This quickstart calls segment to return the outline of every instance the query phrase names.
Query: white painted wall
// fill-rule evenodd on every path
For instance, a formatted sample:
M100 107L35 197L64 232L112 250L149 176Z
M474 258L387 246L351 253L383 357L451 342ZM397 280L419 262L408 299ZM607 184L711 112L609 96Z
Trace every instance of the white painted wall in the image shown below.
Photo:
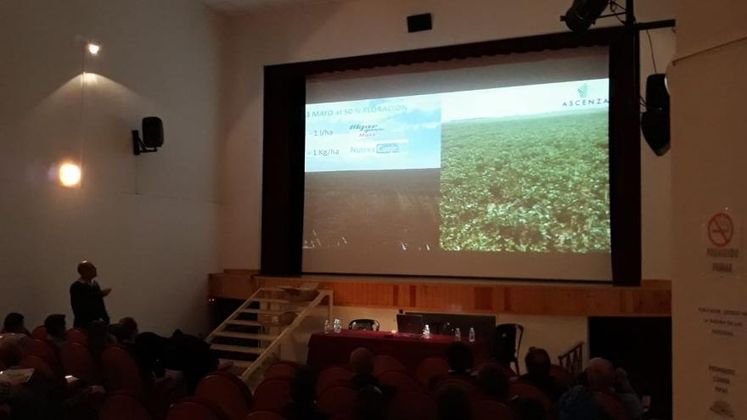
M671 69L673 149L672 153L673 239L673 301L674 417L679 420L724 419L708 410L715 401L722 401L731 407L734 419L747 418L747 358L744 353L747 348L747 272L744 265L744 223L747 218L747 150L744 99L747 88L744 71L747 66L747 3L737 0L706 2L695 0L680 0L677 12L678 26L678 59ZM710 215L728 206L737 220L741 220L742 240L734 245L741 248L742 260L736 271L737 278L722 278L709 272L705 254L707 241L705 224ZM704 314L699 308L740 311L741 316ZM732 326L708 324L703 321L712 319L741 323ZM731 383L718 383L729 392L717 392L714 378L723 377ZM733 375L715 373L709 366L735 370ZM731 331L733 336L711 333L713 329Z
M352 0L334 2L316 2L303 6L269 8L244 16L231 17L224 52L226 75L223 109L226 144L224 215L221 241L224 266L258 268L260 251L263 65L296 62L507 38L565 31L565 25L558 20L572 2L565 0L527 2L484 0ZM670 157L656 158L644 142L642 146L643 278L671 278L670 236ZM640 0L636 2L639 22L673 17L673 0ZM669 30L651 31L659 71L665 68L674 50L674 33ZM433 13L434 31L407 34L405 20L406 15L425 12ZM642 68L644 77L650 70L648 40L644 37L642 44ZM615 20L606 20L599 25L615 24Z
M0 166L0 314L13 310L25 313L30 327L38 325L49 312L67 313L72 324L68 293L69 284L77 278L76 263L85 257L98 265L101 285L115 289L106 302L113 319L129 315L141 321L141 329L165 333L178 326L199 333L206 327L206 274L221 269L217 248L220 212L218 187L221 156L218 114L220 74L220 18L194 0L67 0L63 2L35 0L8 0L0 3ZM129 130L138 128L141 117L157 114L164 120L166 145L159 153L133 157ZM63 158L82 159L84 176L81 188L65 190L48 179L48 169ZM86 84L81 80L83 49L80 37L92 37L103 45L99 58L87 60L87 71L97 75Z

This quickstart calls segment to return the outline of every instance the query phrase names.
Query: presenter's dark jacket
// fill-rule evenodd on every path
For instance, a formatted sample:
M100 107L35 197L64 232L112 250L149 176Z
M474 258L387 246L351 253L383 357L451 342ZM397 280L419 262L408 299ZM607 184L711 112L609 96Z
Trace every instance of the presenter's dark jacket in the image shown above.
M74 327L79 328L86 327L90 322L98 320L102 320L108 323L110 319L106 310L102 293L98 283L94 281L87 283L79 280L70 285L70 293L71 303L74 315Z

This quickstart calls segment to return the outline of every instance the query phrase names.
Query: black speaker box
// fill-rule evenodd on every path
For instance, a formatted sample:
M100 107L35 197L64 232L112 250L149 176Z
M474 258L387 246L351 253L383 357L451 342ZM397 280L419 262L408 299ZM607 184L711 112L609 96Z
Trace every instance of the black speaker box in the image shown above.
M669 94L666 87L666 76L663 74L654 74L647 77L646 92L646 110L641 117L641 129L648 144L657 156L662 156L670 149L670 103Z
M157 148L162 146L164 142L164 133L162 121L159 117L145 117L142 121L142 125L143 145L148 148Z
M407 17L408 32L412 33L413 32L426 31L432 29L432 18L430 12L425 14L413 15Z

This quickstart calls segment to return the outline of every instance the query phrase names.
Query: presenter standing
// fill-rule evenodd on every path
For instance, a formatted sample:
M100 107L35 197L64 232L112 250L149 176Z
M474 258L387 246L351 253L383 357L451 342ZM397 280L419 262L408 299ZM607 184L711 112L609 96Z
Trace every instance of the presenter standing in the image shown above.
M74 326L77 328L83 328L88 326L92 321L103 320L108 324L110 319L105 307L104 298L110 294L111 289L101 289L99 285L94 279L97 275L97 270L95 265L88 261L83 261L78 264L77 270L79 274L80 278L70 286L70 293L71 303L74 315Z

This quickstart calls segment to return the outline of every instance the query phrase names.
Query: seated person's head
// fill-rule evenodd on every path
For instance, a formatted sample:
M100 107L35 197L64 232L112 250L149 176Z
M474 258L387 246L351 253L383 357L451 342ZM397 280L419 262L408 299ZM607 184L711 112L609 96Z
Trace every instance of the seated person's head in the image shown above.
M509 378L505 371L499 366L493 364L489 364L481 368L477 377L477 384L481 391L487 396L493 397L503 401L508 400L510 396L510 383Z
M116 338L119 343L134 343L139 333L136 321L130 317L124 317L116 324L112 324L109 328L109 332Z
M460 342L455 342L450 344L447 350L447 360L450 370L454 373L462 374L467 372L473 367L473 357L470 348Z
M51 337L59 339L64 339L66 331L66 322L64 314L52 314L47 317L44 322L44 325L48 335Z
M349 361L351 368L356 374L361 375L370 375L373 373L374 367L373 359L374 357L372 353L366 348L361 347L352 351L350 355Z
M466 420L471 419L471 406L469 397L463 388L456 385L446 385L438 390L436 397L438 420Z
M614 367L610 361L602 358L595 358L590 360L586 372L587 379L590 389L601 391L606 391L610 390L614 387L616 375Z
M24 323L24 316L19 313L12 312L8 313L4 320L2 331L9 333L26 334L27 332Z
M309 366L298 366L295 371L290 383L290 395L293 402L298 404L305 405L313 404L315 398L316 380L317 378L315 373Z
M544 349L531 347L525 357L525 362L528 374L534 376L548 376L550 372L551 362L549 355Z

